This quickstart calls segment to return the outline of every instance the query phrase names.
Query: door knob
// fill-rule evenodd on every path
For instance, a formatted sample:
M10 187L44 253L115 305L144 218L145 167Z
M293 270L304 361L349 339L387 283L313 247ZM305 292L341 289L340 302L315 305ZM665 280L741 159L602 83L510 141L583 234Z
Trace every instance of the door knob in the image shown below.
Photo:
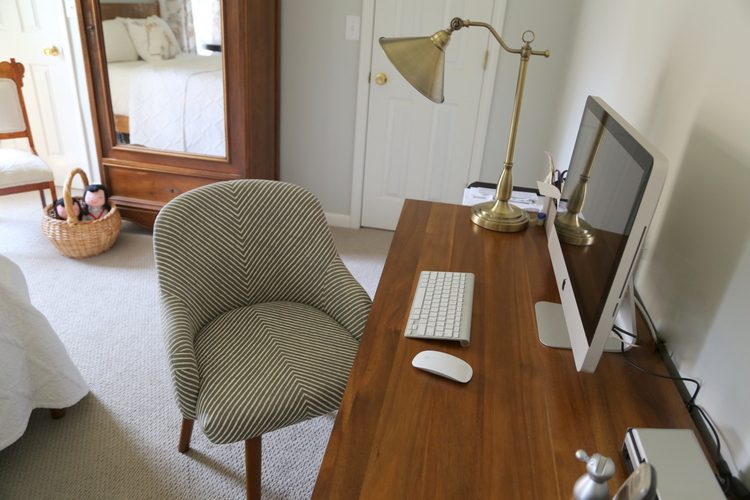
M52 45L54 46L47 47L43 49L43 51L44 55L54 57L58 56L60 53L59 49L56 46Z
M382 86L382 85L386 84L388 80L387 75L381 72L377 72L375 76L375 83Z

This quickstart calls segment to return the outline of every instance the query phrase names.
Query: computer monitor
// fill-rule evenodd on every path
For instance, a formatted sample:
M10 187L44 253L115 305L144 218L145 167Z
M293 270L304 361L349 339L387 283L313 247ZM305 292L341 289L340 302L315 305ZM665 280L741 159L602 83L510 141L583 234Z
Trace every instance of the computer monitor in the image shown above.
M551 208L547 223L548 247L562 304L540 303L536 305L538 332L542 343L551 347L572 348L576 367L579 371L594 372L604 350L618 351L633 342L630 337L621 334L622 341L612 334L615 323L627 332L635 333L634 310L632 296L633 269L664 184L667 161L643 136L600 98L588 96L561 198L557 206Z

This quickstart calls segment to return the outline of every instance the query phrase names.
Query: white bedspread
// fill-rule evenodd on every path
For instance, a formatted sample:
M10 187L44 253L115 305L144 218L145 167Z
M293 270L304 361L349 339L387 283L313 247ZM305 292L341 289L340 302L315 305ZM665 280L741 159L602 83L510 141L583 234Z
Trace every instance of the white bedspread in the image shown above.
M138 67L130 76L129 122L130 130L130 143L160 149L212 155L225 156L224 95L222 60L221 56L202 56L184 54L175 58Z
M132 75L140 68L148 65L148 63L142 60L134 61L118 62L108 64L108 72L113 113L117 115L129 115L130 88Z
M7 447L21 436L26 429L31 410L35 408L65 408L73 405L88 393L88 387L47 320L30 302L25 279L19 267L4 257L0 255L0 449Z

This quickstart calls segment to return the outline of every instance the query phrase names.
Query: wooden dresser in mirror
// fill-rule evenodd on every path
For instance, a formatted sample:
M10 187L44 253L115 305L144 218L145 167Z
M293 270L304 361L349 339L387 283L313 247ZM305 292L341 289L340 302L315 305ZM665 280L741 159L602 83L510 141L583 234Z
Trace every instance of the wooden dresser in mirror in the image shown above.
M142 0L124 4L121 0L78 0L82 40L102 182L109 187L112 199L126 218L150 228L162 206L180 193L212 182L243 178L278 179L279 53L279 8L277 0Z

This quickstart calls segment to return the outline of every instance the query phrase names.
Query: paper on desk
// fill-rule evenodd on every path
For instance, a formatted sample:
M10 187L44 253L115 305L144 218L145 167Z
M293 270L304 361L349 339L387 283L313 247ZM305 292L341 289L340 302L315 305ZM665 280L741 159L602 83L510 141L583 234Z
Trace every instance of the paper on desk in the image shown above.
M561 197L561 192L556 186L548 182L537 181L538 190L543 197L543 206L541 211L547 214L547 225L548 229L553 226L556 212L555 208L556 208L554 200L559 201Z
M550 183L539 181L537 181L537 185L539 193L543 196L557 200L561 199L561 192L557 187Z
M536 194L537 193L519 191L513 190L509 202L518 207L524 210L535 212L540 211L542 207L542 202ZM475 187L465 188L462 204L472 206L476 204L488 201L492 201L495 197L496 189L494 188Z

